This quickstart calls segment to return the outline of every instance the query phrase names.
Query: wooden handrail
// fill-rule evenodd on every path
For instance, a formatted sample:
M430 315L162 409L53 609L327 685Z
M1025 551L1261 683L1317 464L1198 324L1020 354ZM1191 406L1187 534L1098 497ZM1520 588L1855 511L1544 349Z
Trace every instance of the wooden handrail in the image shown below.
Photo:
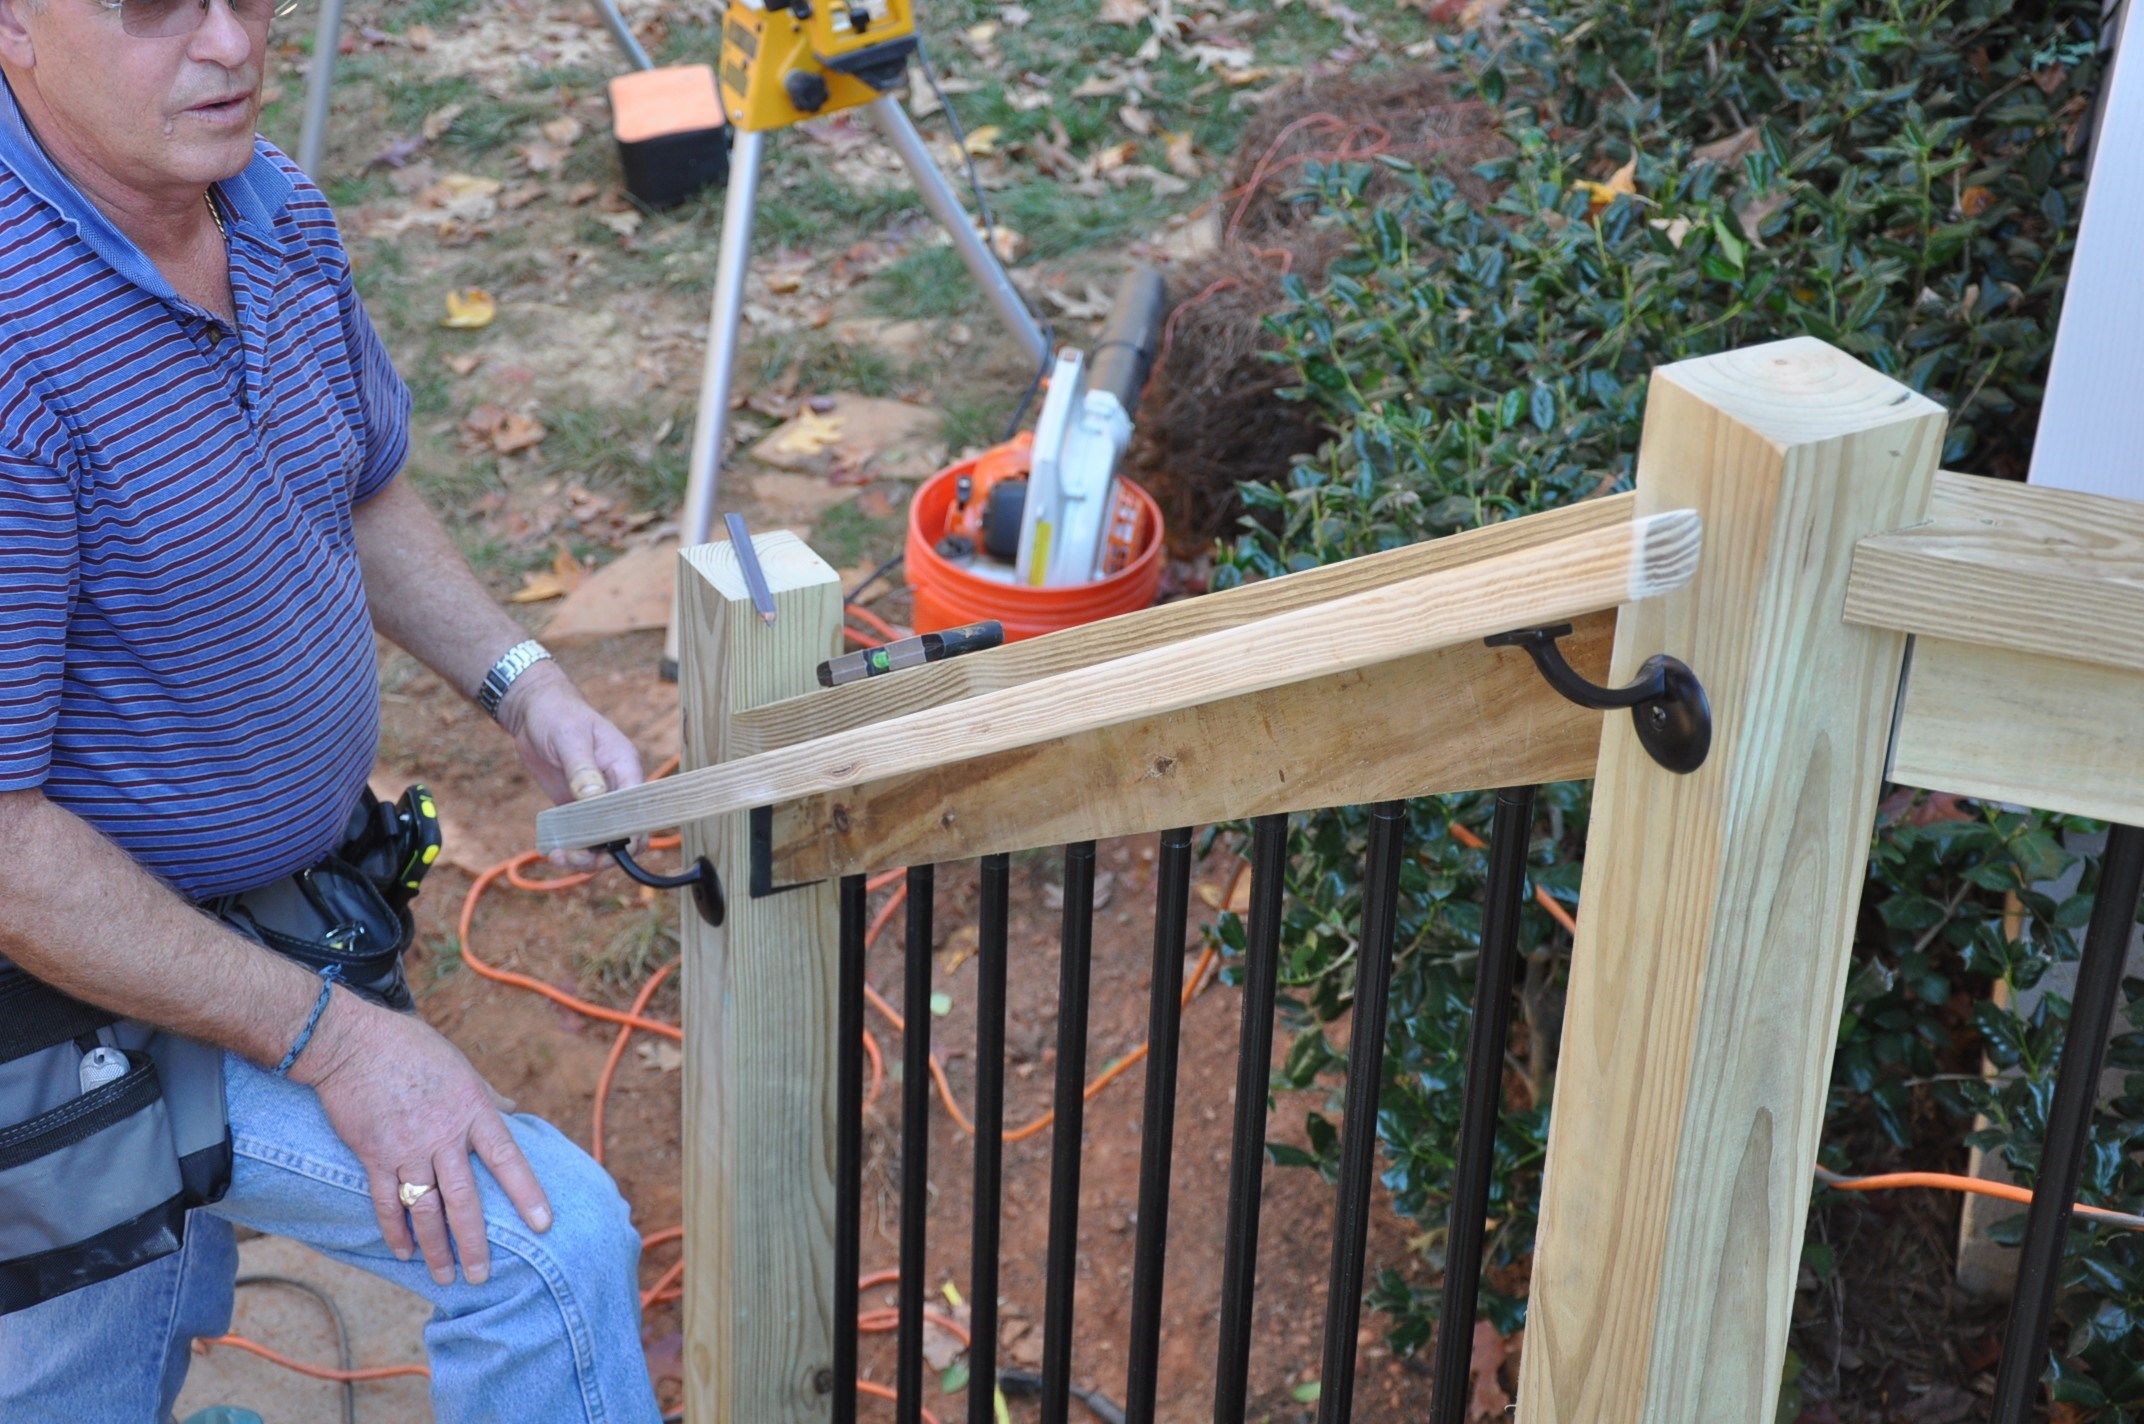
M1676 509L1408 579L965 700L946 708L928 708L852 730L546 811L538 819L538 845L546 851L605 843L658 829L839 788L869 776L894 775L1039 743L1100 727L1476 640L1512 628L1557 622L1673 591L1694 576L1701 543L1701 522L1692 511Z
M2144 623L2144 503L1946 472L1937 474L1927 521L1863 539L1856 545L1844 611L1849 623L2046 656L2144 671L2144 642L2135 633Z
M1629 523L1636 513L1634 494L1623 492L1479 528L1169 603L880 678L812 692L744 711L732 723L733 757L789 746L932 707L938 707L1254 621L1483 558L1530 548L1567 535Z

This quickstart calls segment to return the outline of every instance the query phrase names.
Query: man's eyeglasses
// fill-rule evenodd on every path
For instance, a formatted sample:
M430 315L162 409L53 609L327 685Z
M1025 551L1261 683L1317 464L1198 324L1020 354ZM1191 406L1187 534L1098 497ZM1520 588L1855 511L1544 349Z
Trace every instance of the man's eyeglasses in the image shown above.
M100 0L105 7L118 13L123 31L130 36L141 38L171 38L191 33L199 26L214 0ZM258 25L290 15L298 8L299 0L223 0L243 24Z

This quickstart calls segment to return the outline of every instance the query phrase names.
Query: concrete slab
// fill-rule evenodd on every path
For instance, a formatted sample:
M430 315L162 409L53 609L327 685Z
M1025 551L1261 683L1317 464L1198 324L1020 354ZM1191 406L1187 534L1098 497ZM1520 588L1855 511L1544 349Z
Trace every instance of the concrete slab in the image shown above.
M285 1239L261 1236L240 1244L240 1277L263 1274L292 1277L325 1292L341 1310L349 1330L353 1362L358 1368L424 1363L422 1332L431 1310L419 1296ZM259 1413L267 1424L342 1424L342 1386L293 1372L236 1348L218 1347L195 1357L176 1410L178 1418L219 1403L244 1407ZM239 1289L232 1332L308 1364L335 1368L338 1362L335 1328L320 1303L302 1292L275 1285L253 1285ZM362 1424L423 1424L433 1418L425 1378L401 1377L357 1384L357 1415Z

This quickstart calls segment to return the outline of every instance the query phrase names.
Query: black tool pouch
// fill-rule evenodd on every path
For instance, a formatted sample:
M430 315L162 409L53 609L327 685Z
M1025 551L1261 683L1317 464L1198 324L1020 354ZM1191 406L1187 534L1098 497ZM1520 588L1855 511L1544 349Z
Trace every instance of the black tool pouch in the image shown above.
M402 967L402 956L414 936L409 904L438 849L437 818L428 791L412 786L397 803L382 803L367 789L351 817L343 846L311 867L256 889L206 900L200 907L235 931L318 972L335 967L340 982L373 1001L402 1012L415 1007Z
M396 911L373 883L335 855L315 865L256 890L215 898L201 906L231 929L317 972L335 966L342 984L370 999L402 1012L413 1007L400 959L412 936L408 910Z
M119 1017L64 995L0 958L0 1316L124 1273L180 1249L188 1210L217 1201L229 1187L231 1158L221 1050ZM204 902L200 908L237 932L318 972L334 966L339 982L392 1009L413 1009L400 958L413 936L409 902L439 849L437 818L428 793L416 786L391 806L367 794L353 814L344 844L318 864L268 885Z

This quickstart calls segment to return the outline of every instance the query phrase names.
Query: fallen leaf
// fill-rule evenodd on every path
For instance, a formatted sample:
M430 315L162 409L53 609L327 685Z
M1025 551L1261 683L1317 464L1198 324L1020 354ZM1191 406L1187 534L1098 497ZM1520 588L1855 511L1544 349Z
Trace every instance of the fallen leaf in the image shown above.
M1959 208L1963 215L1969 217L1978 217L1992 205L1995 196L1991 189L1977 185L1966 188L1960 195Z
M966 40L973 46L979 49L987 47L993 43L999 29L999 24L994 21L985 21L969 26L964 32Z
M1092 320L1105 316L1112 306L1112 298L1095 282L1091 280L1086 283L1084 295L1075 296L1053 287L1044 287L1043 297L1065 317L1074 320Z
M516 210L549 196L549 188L544 184L534 180L527 180L504 191L500 197L500 205L509 210Z
M952 974L977 952L979 945L979 928L972 924L963 924L952 931L939 955L940 972L947 975Z
M935 1371L944 1371L965 1353L965 1347L955 1334L926 1315L924 1323L922 1350L927 1364ZM967 1321L958 1318L966 1315L964 1310L953 1310L952 1314L964 1327Z
M965 153L972 157L988 156L996 152L997 142L1003 132L997 125L983 125L967 132L963 146Z
M1201 169L1196 159L1193 134L1187 132L1170 132L1165 137L1166 161L1170 170L1183 178L1192 179L1200 176Z
M411 162L424 147L426 140L421 137L412 137L391 138L368 162L368 167L383 167L399 169Z
M1654 219L1650 225L1655 228L1662 231L1675 249L1679 251L1685 239L1694 226L1691 220L1685 216L1678 216L1672 219Z
M562 597L569 591L555 576L548 572L532 572L524 576L523 586L509 596L509 601L516 604L539 602Z
M426 141L437 141L446 134L456 120L466 109L466 103L456 102L447 104L428 113L421 122L421 132Z
M541 131L545 139L554 144L569 148L581 138L585 128L579 120L569 115L542 124Z
M451 355L445 358L445 363L454 374L464 376L471 374L486 358L486 353L479 350Z
M1000 260L1006 263L1016 262L1027 242L1021 233L1001 224L991 228L988 237L990 245Z
M623 238L629 238L635 235L644 222L644 216L635 209L621 212L605 212L596 214L596 220Z
M1635 173L1637 160L1635 154L1629 161L1613 173L1607 181L1577 180L1572 186L1589 195L1589 216L1596 214L1608 207L1620 195L1636 195Z
M502 454L515 452L528 448L541 441L547 433L542 425L530 417L512 412L494 404L486 403L476 407L464 418L463 426L480 447L488 447Z
M1043 1333L1035 1328L1032 1321L1012 1320L1007 1322L1003 1348L1006 1356L1015 1364L1031 1370L1040 1365L1043 1351Z
M1512 1401L1499 1376L1507 1351L1507 1343L1490 1322L1483 1320L1475 1324L1473 1354L1470 1362L1471 1386L1468 1413L1469 1424L1503 1424Z
M1790 201L1791 194L1781 189L1749 201L1736 210L1736 217L1745 236L1754 244L1761 245L1759 228Z
M463 291L449 290L444 297L445 314L440 325L451 329L468 330L481 329L491 324L497 315L496 301L482 289L473 288Z
M1708 162L1724 166L1733 164L1760 147L1759 129L1751 125L1728 137L1702 145L1691 151L1691 159L1696 162Z
M511 454L531 448L542 441L548 433L545 427L534 418L517 413L509 413L490 437L491 447L500 454Z
M838 443L842 434L842 421L839 416L823 415L807 409L799 413L785 430L774 437L770 448L776 453L800 455L817 455Z
M683 1055L680 1046L666 1040L644 1040L635 1047L647 1070L663 1072L677 1071L682 1067Z
M1144 136L1150 136L1154 131L1154 121L1150 114L1135 103L1128 103L1119 107L1118 116L1121 123L1132 132Z
M434 31L427 25L420 23L410 26L402 32L402 39L405 45L413 51L420 51L428 50L434 41Z
M546 173L556 170L568 155L568 148L545 140L537 140L519 146L517 150L530 173Z
M1142 24L1150 17L1150 6L1147 0L1103 0L1096 17L1103 23L1131 26Z

